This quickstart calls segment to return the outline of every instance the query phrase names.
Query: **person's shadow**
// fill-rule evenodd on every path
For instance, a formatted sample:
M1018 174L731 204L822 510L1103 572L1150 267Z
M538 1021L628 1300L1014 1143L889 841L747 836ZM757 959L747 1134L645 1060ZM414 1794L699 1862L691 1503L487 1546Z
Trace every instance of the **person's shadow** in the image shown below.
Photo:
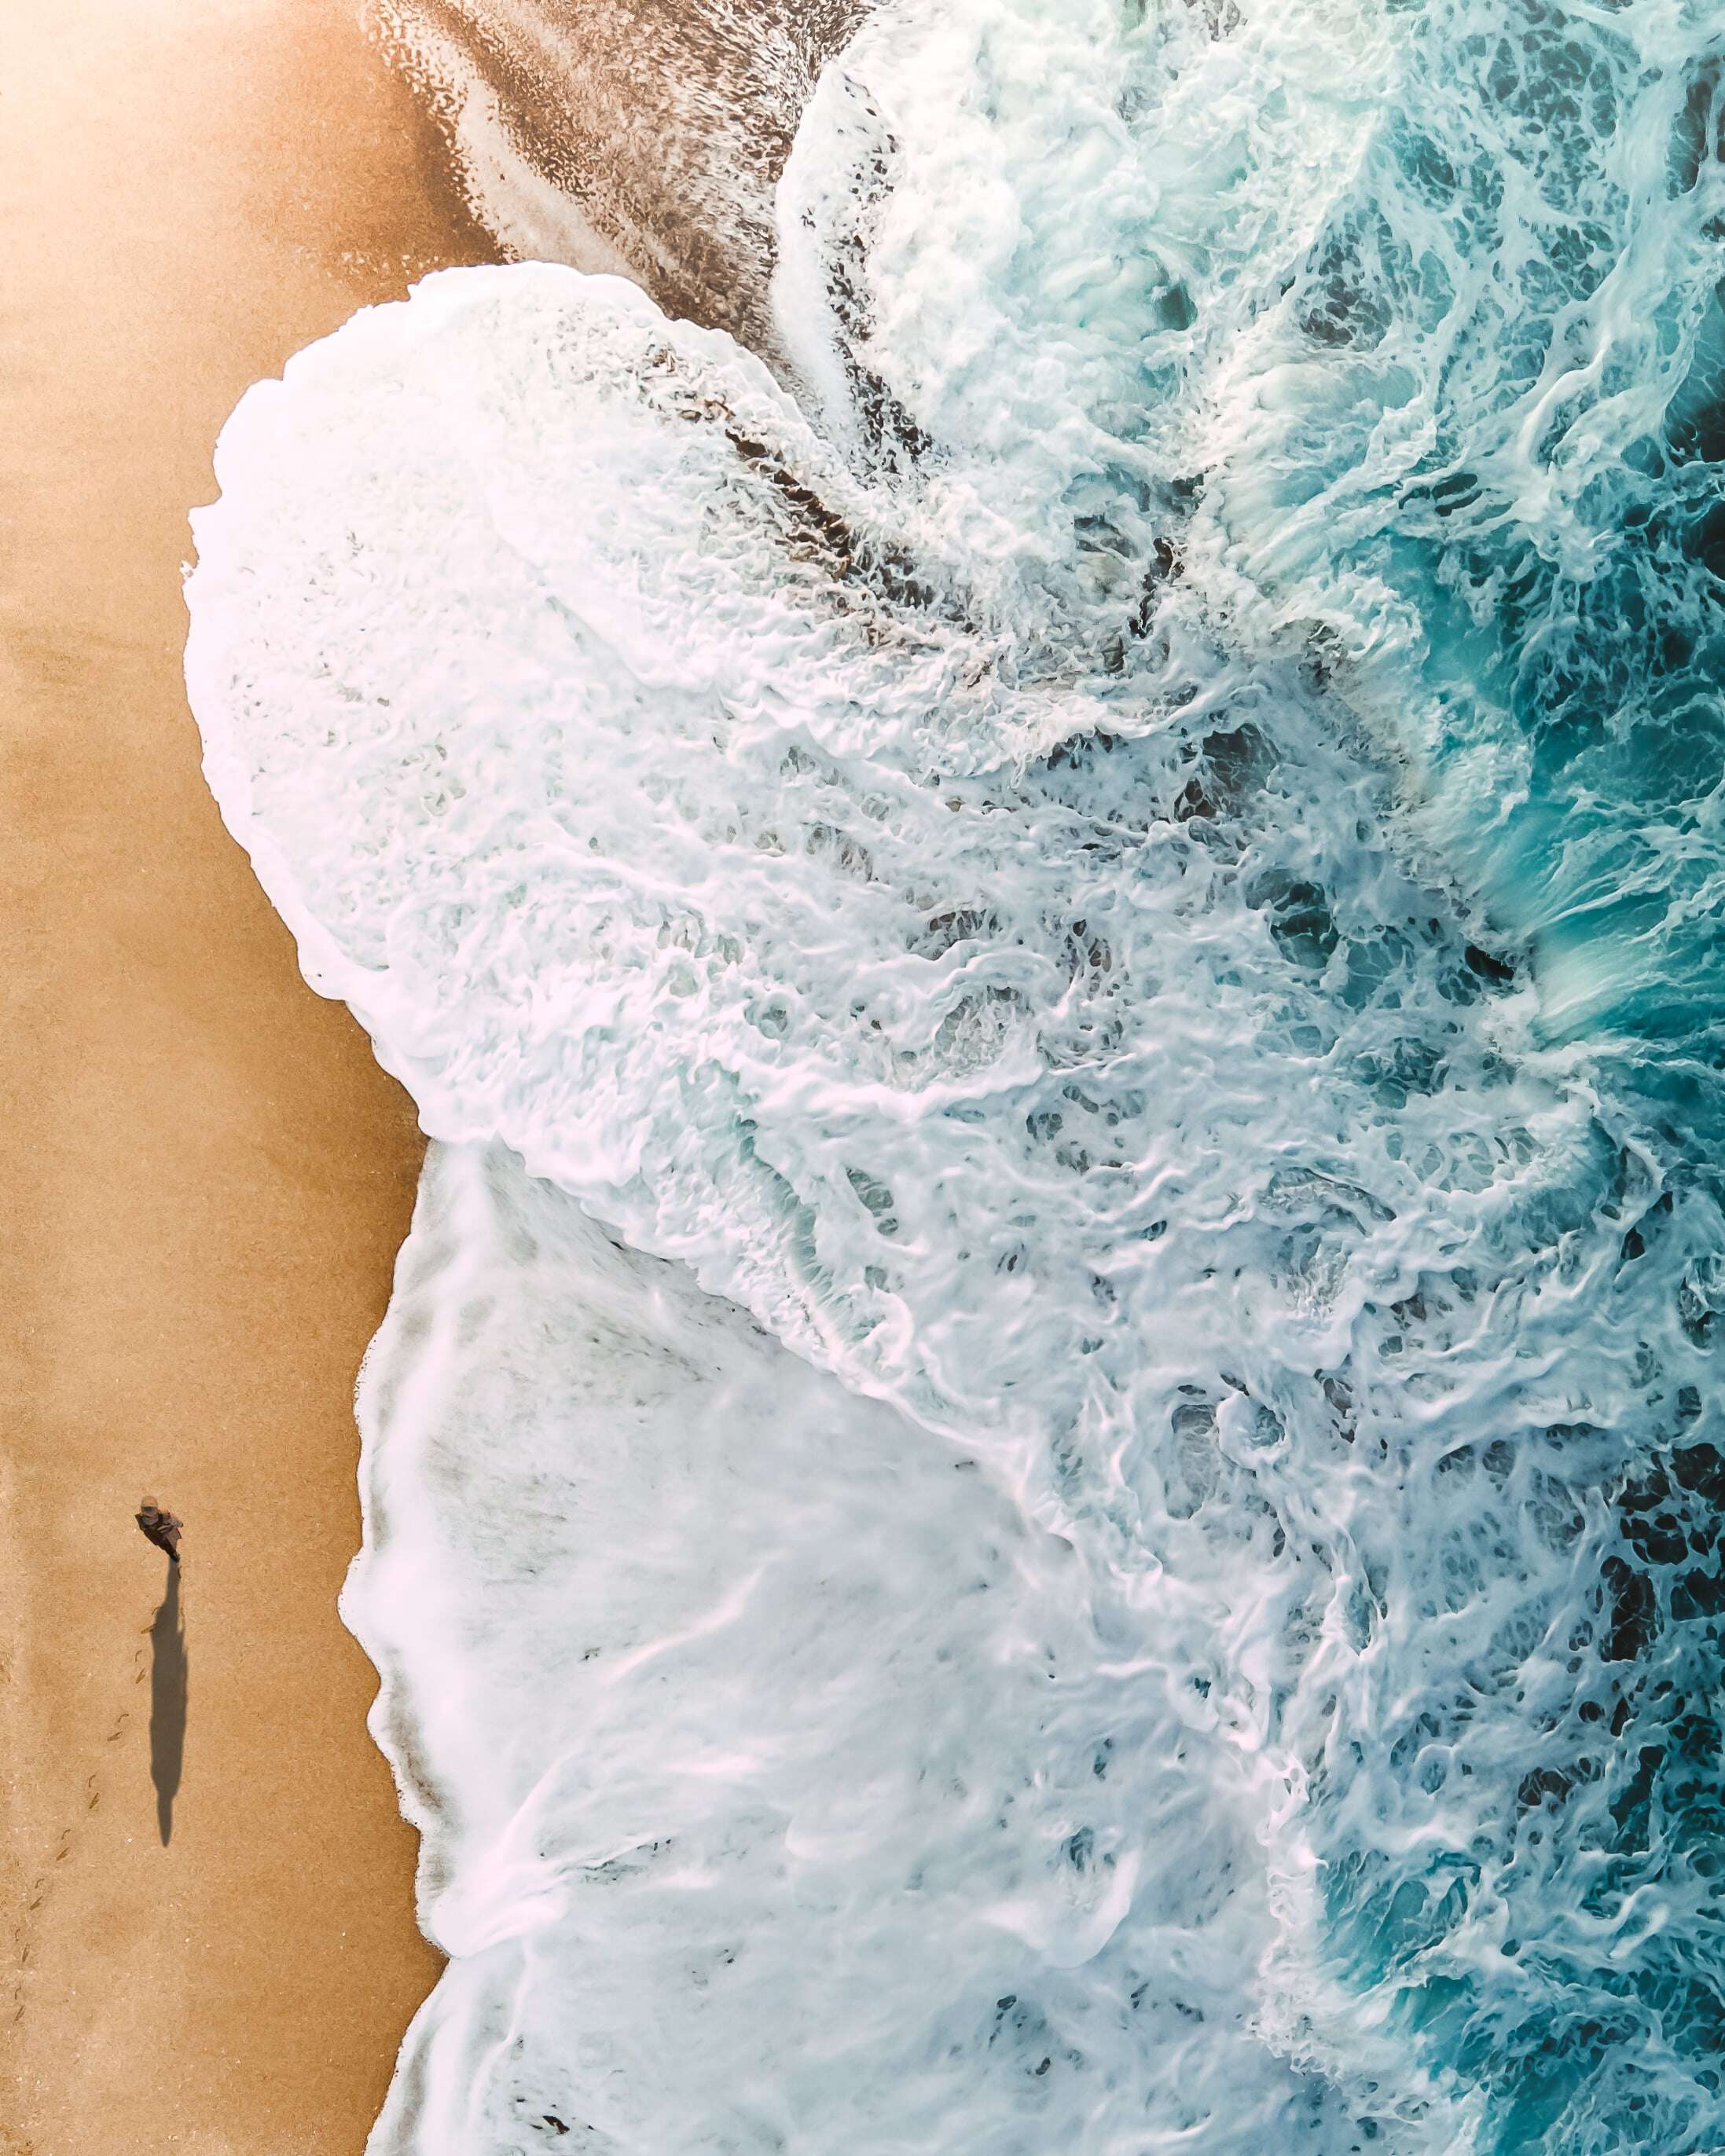
M180 1603L180 1566L170 1560L166 1594L150 1628L152 1644L151 1741L151 1774L156 1792L158 1827L162 1843L166 1847L171 1838L173 1803L182 1777L187 1700L187 1653Z

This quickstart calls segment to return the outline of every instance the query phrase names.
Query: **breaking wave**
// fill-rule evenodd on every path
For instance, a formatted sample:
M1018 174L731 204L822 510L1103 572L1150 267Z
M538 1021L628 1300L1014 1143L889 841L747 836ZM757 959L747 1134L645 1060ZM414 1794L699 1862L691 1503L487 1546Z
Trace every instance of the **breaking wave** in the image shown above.
M214 790L322 990L352 1004L439 1142L362 1399L369 1537L347 1606L386 1678L377 1724L426 1835L421 1916L454 1962L412 2034L375 2148L1068 2155L1117 2149L1703 2152L1725 2141L1719 1404L1720 596L1725 580L1725 33L1699 5L967 0L875 13L819 77L778 186L768 366L617 279L542 264L450 273L354 321L241 403L198 528L188 673Z

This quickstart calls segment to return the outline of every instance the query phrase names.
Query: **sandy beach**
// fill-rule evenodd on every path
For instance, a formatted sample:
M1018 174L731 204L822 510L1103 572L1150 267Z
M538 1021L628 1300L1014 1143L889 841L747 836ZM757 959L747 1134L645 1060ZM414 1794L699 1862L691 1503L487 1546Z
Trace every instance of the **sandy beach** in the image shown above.
M8 266L0 407L6 453L0 615L7 1024L0 1044L0 1181L5 1189L5 1614L0 1707L7 1800L0 2148L13 2156L149 2156L167 2150L280 2156L358 2151L387 2084L401 2030L437 1970L412 1921L413 1841L363 1724L374 1674L336 1619L336 1592L359 1536L351 1390L409 1214L421 1145L410 1109L346 1012L317 999L204 788L180 678L187 508L211 497L210 447L235 398L298 347L431 268L490 251L450 186L436 131L362 33L351 0L27 0L9 18L6 126L0 139L0 243ZM181 1608L158 1619L168 1571L131 1519L147 1491L187 1522Z

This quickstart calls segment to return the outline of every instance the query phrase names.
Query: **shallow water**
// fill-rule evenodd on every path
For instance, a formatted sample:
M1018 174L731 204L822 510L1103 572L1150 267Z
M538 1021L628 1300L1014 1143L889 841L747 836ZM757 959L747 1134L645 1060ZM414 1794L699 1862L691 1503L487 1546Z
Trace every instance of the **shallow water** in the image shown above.
M819 80L778 184L771 373L725 334L672 320L629 285L542 265L452 274L357 321L249 396L223 437L220 505L200 517L188 670L216 792L324 991L349 1000L441 1142L363 1396L372 1524L349 1614L387 1672L380 1728L429 1831L422 1914L456 1959L412 2040L379 2148L639 2149L1704 2151L1721 2142L1718 1430L1709 1381L1725 1269L1717 1192L1715 562L1722 54L1702 12L1659 0L1597 9L968 3L874 14Z
M672 313L729 330L758 351L770 345L774 191L801 112L824 61L845 44L867 0L370 0L369 15L429 104L442 116L469 198L488 228L516 255L636 275Z

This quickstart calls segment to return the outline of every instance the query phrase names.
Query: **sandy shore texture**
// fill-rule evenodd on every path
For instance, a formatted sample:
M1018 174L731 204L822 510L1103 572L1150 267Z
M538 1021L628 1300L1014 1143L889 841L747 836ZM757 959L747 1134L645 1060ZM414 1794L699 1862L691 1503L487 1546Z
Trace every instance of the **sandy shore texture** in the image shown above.
M355 2156L382 2099L403 2026L437 1970L412 1921L413 1841L363 1724L374 1674L336 1619L336 1593L359 1537L351 1388L408 1219L421 1146L411 1112L345 1010L317 999L205 790L181 683L187 509L212 497L211 444L239 393L364 303L400 295L413 275L491 251L453 190L434 127L362 33L352 0L23 0L8 12L0 158L0 726L4 1026L0 1031L0 1297L4 1308L0 1767L6 1794L4 1988L0 1988L0 2149L18 2156ZM182 1605L159 1616L168 1568L132 1523L146 1491L186 1520ZM177 1789L164 1847L151 1771Z

